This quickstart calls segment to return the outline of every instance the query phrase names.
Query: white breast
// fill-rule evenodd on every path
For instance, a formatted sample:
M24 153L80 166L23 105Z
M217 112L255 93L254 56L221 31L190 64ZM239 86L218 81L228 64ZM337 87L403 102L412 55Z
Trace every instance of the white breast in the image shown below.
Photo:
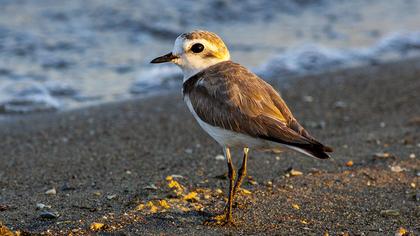
M183 97L190 111L193 115L201 127L214 139L222 146L233 147L240 147L261 148L267 144L264 140L254 138L250 136L228 130L213 126L207 123L200 119L200 118L195 111L190 100L189 96L187 94Z

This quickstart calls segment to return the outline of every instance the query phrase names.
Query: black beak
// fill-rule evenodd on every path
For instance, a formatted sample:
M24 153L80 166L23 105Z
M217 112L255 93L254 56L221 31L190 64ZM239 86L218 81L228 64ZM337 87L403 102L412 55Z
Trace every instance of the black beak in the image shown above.
M150 63L155 63L153 64L160 63L171 62L173 59L177 58L179 58L171 53L173 52L171 52L167 54L156 58L151 61Z

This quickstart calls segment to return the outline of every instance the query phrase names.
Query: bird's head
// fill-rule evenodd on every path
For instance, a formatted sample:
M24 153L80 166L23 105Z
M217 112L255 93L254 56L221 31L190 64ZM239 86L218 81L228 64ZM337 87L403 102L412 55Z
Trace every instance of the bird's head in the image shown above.
M226 61L230 59L230 55L228 50L221 38L214 33L207 31L196 30L188 33L181 34L175 41L173 51L160 57L153 59L150 63L158 63L171 62L179 66L182 70L184 74L184 79L186 79L202 70L222 61Z

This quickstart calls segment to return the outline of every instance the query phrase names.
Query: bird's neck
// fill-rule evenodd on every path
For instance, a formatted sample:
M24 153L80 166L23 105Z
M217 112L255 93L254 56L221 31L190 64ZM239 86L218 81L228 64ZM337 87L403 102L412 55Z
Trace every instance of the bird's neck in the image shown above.
M194 75L214 65L224 61L226 60L223 60L218 59L216 60L209 60L205 62L207 63L197 63L191 64L187 66L180 66L183 72L184 77L183 78L183 82L184 82Z
M189 78L203 70L207 68L182 68L183 74L184 75L183 78L183 82L187 81Z

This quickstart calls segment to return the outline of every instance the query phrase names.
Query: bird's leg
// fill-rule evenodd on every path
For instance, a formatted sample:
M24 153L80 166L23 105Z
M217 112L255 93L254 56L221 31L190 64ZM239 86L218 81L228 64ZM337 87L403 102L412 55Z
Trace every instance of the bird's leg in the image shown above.
M205 221L204 224L209 225L220 225L233 224L232 211L235 180L236 175L234 166L231 158L230 149L227 147L224 148L224 153L227 160L228 170L229 184L228 201L226 205L224 214L220 215L218 215L209 220Z
M235 177L236 175L234 166L231 157L230 150L227 146L225 149L225 155L227 159L228 169L228 175L230 183L229 184L229 192L228 201L226 206L225 219L225 223L233 223L232 216L232 208L234 195L234 191Z
M249 148L245 147L243 150L244 153L241 167L239 170L238 177L236 181L236 183L234 187L233 193L233 197L235 196L238 190L239 190L242 183L247 173L247 164Z

